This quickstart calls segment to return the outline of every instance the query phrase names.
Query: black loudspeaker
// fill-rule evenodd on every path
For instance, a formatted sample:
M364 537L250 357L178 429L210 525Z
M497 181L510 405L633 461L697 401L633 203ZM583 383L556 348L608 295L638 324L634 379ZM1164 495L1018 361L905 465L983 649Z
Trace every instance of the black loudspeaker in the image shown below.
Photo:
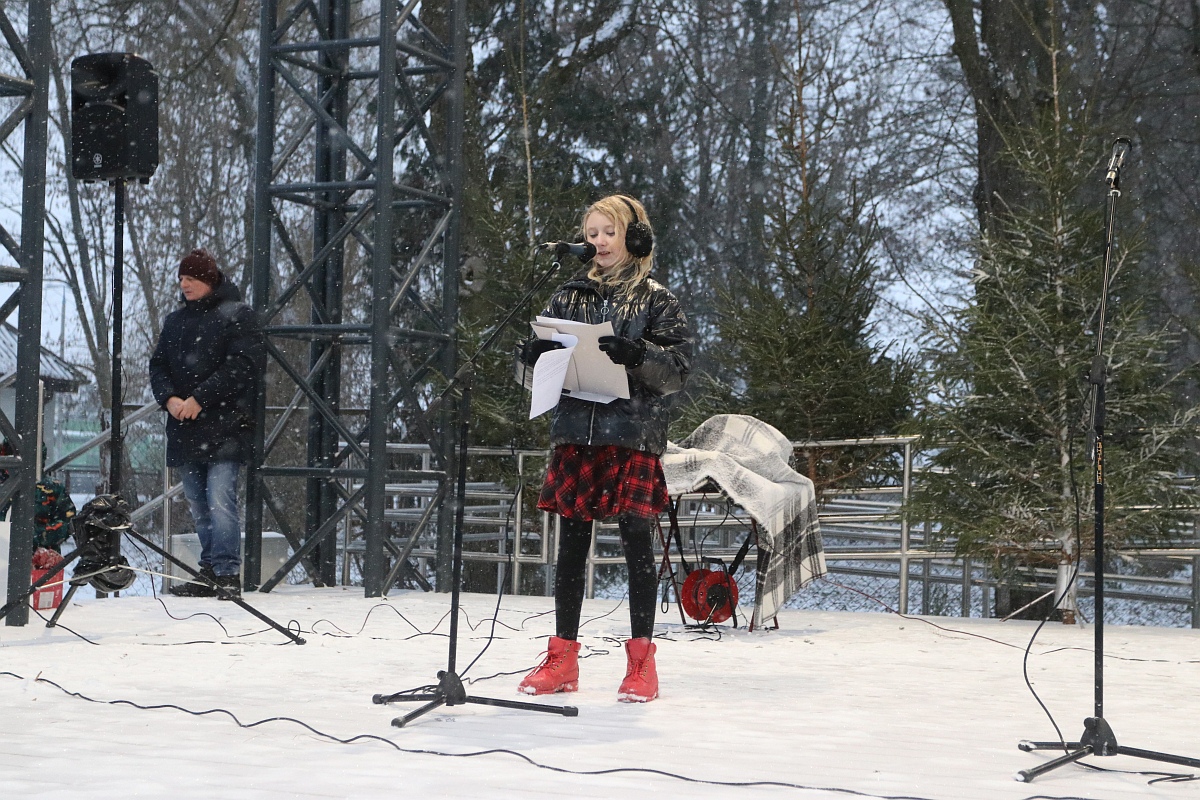
M83 181L105 181L135 178L146 184L158 166L158 76L148 61L130 53L99 53L81 56L73 60L71 67L71 114L72 176Z

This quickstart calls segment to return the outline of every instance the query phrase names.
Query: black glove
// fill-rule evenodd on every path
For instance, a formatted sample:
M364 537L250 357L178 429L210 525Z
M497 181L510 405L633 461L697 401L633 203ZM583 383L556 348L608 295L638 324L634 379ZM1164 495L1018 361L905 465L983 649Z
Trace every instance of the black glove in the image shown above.
M633 340L618 336L601 336L598 340L600 350L606 353L613 363L623 365L629 368L636 368L644 362L646 346L641 339Z
M549 351L564 348L560 342L536 338L533 338L526 341L522 346L520 356L522 362L529 366L535 365L540 356Z

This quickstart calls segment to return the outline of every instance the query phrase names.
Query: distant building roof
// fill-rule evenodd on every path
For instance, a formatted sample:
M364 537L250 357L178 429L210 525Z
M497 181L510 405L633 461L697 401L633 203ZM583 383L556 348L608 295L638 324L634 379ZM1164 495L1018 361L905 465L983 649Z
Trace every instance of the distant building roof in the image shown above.
M78 369L43 346L40 350L40 376L49 392L76 392L80 385L88 381L87 377ZM6 322L0 326L0 376L7 376L16 371L18 330Z

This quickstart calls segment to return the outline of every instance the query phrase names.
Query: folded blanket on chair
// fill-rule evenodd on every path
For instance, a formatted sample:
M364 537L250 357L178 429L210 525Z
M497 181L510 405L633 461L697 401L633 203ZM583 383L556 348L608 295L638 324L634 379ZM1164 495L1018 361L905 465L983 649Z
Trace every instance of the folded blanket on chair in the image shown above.
M719 415L709 418L678 444L670 443L661 459L669 492L672 496L700 490L712 482L756 520L759 526L759 548L767 556L765 572L760 571L753 623L756 628L772 618L797 590L826 572L812 481L789 467L792 444L781 432L763 421L744 415Z

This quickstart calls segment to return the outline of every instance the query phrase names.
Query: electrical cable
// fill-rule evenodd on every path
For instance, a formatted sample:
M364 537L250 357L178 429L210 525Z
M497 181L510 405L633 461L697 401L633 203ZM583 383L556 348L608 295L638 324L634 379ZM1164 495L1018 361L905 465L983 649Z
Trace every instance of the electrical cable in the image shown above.
M849 591L857 593L881 605L889 612L903 619L924 623L942 631L981 639L1010 648L1024 650L1023 665L1026 665L1034 639L1049 619L1049 614L1038 625L1026 646L1022 647L990 637L958 629L942 626L923 618L901 613L893 609L879 598L858 589L840 583L823 576L822 580ZM1076 766L1096 771L1145 776L1162 775L1148 783L1200 781L1200 776L1187 774L1152 771L1117 770L1084 763L1076 762ZM1032 687L1025 668L1026 684L1049 719L1065 749L1069 752L1065 738L1052 715ZM1071 649L1092 652L1086 648L1058 648L1039 655ZM1162 660L1166 663L1200 663L1196 661L1169 662Z
M480 651L475 657L459 675L460 679L465 676L489 648L495 637L495 630L500 610L500 606L504 596L504 588L507 576L507 569L511 568L512 562L515 557L515 547L507 547L510 528L510 520L514 517L515 505L524 485L523 478L518 483L510 502L501 533L502 540L508 553L508 560L498 567L501 571L497 581L498 587L496 603L491 620L492 624L488 637ZM460 608L463 616L469 620L465 612Z
M693 552L693 558L699 570L704 562L703 552L709 538L723 527L728 520L733 519L739 521L746 530L746 535L750 536L750 530L746 522L734 514L735 504L731 498L726 497L723 517L714 524L706 526L706 534L698 541L695 536L691 536L691 548ZM720 641L723 637L720 627L712 622L712 618L721 607L710 608L708 619L700 621L694 625L684 625L693 629L703 631L705 635L698 636L693 641ZM694 531L699 525L702 503L696 502L690 529ZM666 590L664 589L661 607L664 613L669 604L666 598ZM664 558L668 557L665 551L669 547L670 541L664 537ZM739 583L738 591L745 591ZM735 583L738 577L732 576ZM681 583L677 588L683 588ZM711 635L706 634L715 634L715 638Z
M612 616L628 598L628 592L626 592L610 610L602 614L595 616L589 618L580 623L580 628L593 622Z
M824 582L831 584L837 587L860 595L878 604L888 612L903 619L923 623L944 632L981 639L1013 649L1024 650L1022 646L1014 644L980 634L940 625L922 617L902 613L894 609L881 599L865 591L841 583L831 579L826 575L819 578Z
M821 581L860 595L878 604L889 613L906 620L922 623L948 633L982 639L1005 647L1025 651L1025 647L969 631L940 625L923 617L906 614L897 611L880 598L867 592L834 580L825 575L820 578ZM1104 658L1121 661L1179 664L1193 664L1200 663L1200 659L1179 660L1163 659L1148 659L1110 655L1106 654ZM1043 651L1037 655L1047 655L1064 651L1095 652L1092 648L1073 646L1066 646Z
M475 657L459 675L460 678L464 677L486 652L495 638L495 630L503 596L504 577L503 571L497 584L501 587L497 595L496 604L492 618L492 625L484 645Z
M1050 722L1056 733L1065 753L1071 752L1064 736L1052 713L1033 687L1028 670L1029 656L1038 635L1050 619L1054 611L1073 588L1077 579L1082 549L1082 527L1081 514L1082 500L1074 468L1075 463L1074 446L1075 438L1073 427L1068 438L1068 471L1072 492L1074 511L1073 518L1076 543L1074 562L1071 575L1062 592L1049 607L1045 615L1031 635L1022 660L1022 676L1029 691Z
M834 581L826 575L822 579L843 589L857 593L874 601L891 613L905 619L922 622L943 631L979 638L1008 647L1023 650L1022 673L1026 686L1051 723L1065 752L1069 753L1070 749L1060 728L1049 709L1034 688L1028 673L1028 664L1034 642L1063 600L1077 582L1082 554L1082 501L1074 469L1074 431L1068 439L1068 458L1074 508L1075 557L1071 574L1062 591L1050 605L1046 613L1033 632L1024 648L989 637L961 630L944 627L925 619L900 613L879 598L864 591ZM1154 771L1116 770L1075 761L1076 766L1096 771L1148 776L1154 775L1161 776L1148 783L1169 782L1187 782L1200 779L1200 775ZM1067 650L1077 650L1094 653L1094 649L1071 647L1047 651L1041 655ZM1150 660L1110 656L1104 653L1104 658L1112 658L1116 660L1145 661ZM1162 659L1155 659L1164 663L1199 663L1193 660L1172 662Z
M925 619L901 613L892 608L879 598L856 588L847 586L824 576L824 580L843 589L854 592L874 601L891 613L905 619L923 622L933 627L946 632L983 639L997 644L1024 650L1023 665L1023 674L1028 688L1049 719L1065 749L1067 744L1054 718L1034 689L1028 676L1028 661L1034 641L1049 619L1055 609L1077 580L1081 550L1081 503L1073 469L1070 470L1073 490L1075 497L1075 512L1076 558L1072 575L1061 595L1057 597L1044 618L1034 631L1027 645L1023 648L983 635L942 626ZM482 755L492 753L505 753L514 755L537 767L583 775L594 775L628 771L652 773L687 781L715 785L744 787L764 785L811 789L820 787L804 787L794 784L771 782L752 782L746 783L714 782L691 778L658 770L638 768L621 768L603 771L583 772L562 769L540 764L518 752L500 749L485 751L474 754L449 754L407 750L397 747L405 752L426 752L439 755ZM389 740L370 735L362 735L343 740L321 732L298 720L286 717L278 717L247 724L241 723L232 713L220 708L202 712L195 712L175 705L153 706L143 706L127 701L97 701L77 693L71 692L51 681L39 677L35 680L48 683L68 694L92 702L115 704L126 704L142 709L165 708L174 708L196 716L219 712L227 714L241 727L253 727L270 721L290 721L305 727L319 735L337 742L348 743L361 739L377 739L396 746ZM443 615L432 631L422 631L401 613L389 604L380 603L369 610L356 634L350 634L329 620L321 619L313 623L311 631L304 631L301 625L295 620L291 620L288 625L289 631L295 624L297 631L316 634L315 627L320 621L328 622L344 636L354 636L361 635L374 611L381 606L390 608L417 632L414 636L406 637L405 641L425 635L441 635L434 633L449 614ZM463 677L473 667L489 648L494 638L497 624L503 625L511 630L523 630L526 622L551 612L544 612L530 616L523 620L519 629L499 622L498 617L504 593L504 582L502 577L495 607L491 620L492 625L483 647L463 672ZM1097 771L1141 775L1155 775L1159 776L1149 783L1168 782L1184 782L1198 779L1197 776L1164 772L1112 770L1089 764L1077 764L1080 766ZM267 633L270 629L243 634L234 635L229 632L216 616L204 612L198 612L185 617L177 617L172 614L155 590L151 580L151 592L170 618L182 621L198 616L206 616L212 619L221 627L227 638L240 638ZM519 674L528 670L496 673L485 677L466 680L468 684ZM507 543L509 530L508 526L514 510L517 497L519 493L515 493L505 518L504 536ZM716 632L716 641L720 641L723 634L717 626L715 630L705 628L705 635L693 640L703 640L714 641L710 634ZM609 616L615 612L625 600L624 596L612 609L604 614L586 620L581 626ZM91 640L64 626L59 625L66 630L89 644L99 646L97 642ZM826 791L839 791L866 797L885 797L827 787ZM407 690L401 694L426 692L438 688L431 686ZM698 563L704 544L707 540L707 534L699 545L699 552L695 552L696 543L693 539L693 548ZM1073 448L1074 436L1071 436L1069 446L1070 461L1073 465ZM479 625L472 626L464 610L463 614L471 630L475 630L486 620L480 620ZM597 655L607 655L608 651L596 651L580 658L585 658ZM508 560L500 566L509 567L515 554L510 551ZM730 515L730 504L727 504L722 524ZM154 574L148 570L130 567L132 571ZM1085 648L1058 648L1049 652L1056 652L1067 649L1076 649L1085 650ZM1049 796L1035 795L1025 800L1034 800ZM189 642L180 644L218 643L220 642ZM146 554L141 548L137 548L144 559ZM9 672L0 672L15 677L21 677ZM1161 658L1154 660L1170 664ZM1120 659L1144 661L1149 659ZM924 800L917 797L910 800ZM42 619L46 618L38 612ZM321 635L337 635L327 633ZM893 796L898 799L903 796ZM699 512L697 508L697 520Z
M183 711L189 714L201 716L213 713L225 713L238 725L245 728L254 727L271 721L289 721L302 726L318 735L336 742L347 744L361 739L374 739L388 743L405 752L421 752L438 755L457 755L462 756L496 754L500 753L513 755L536 767L557 771L564 771L573 774L590 775L609 774L613 772L635 772L656 774L690 782L735 787L768 786L779 786L789 788L819 789L842 792L859 796L889 798L900 800L904 798L911 800L926 800L909 796L887 796L871 795L850 790L839 789L834 787L810 787L778 782L715 782L703 780L664 771L642 768L617 768L613 770L595 771L572 771L541 764L519 752L503 749L483 751L473 754L459 754L437 753L433 751L416 751L400 748L389 740L371 735L361 735L346 739L341 739L317 730L302 721L287 717L277 717L246 724L237 719L232 713L222 709L214 709L202 712L196 712L171 704L155 706L144 706L128 701L98 701L78 693L69 691L53 682L39 677L36 680L50 684L67 694L92 702L114 704L125 704L141 709L151 710L161 708L170 708ZM899 613L878 598L855 588L825 578L831 583L847 590L855 592L878 603L890 612L905 619L924 622L942 631L980 638L1009 647L1016 646L996 639L965 631L945 627L921 618ZM1102 772L1120 772L1125 774L1148 775L1158 776L1150 783L1169 782L1183 782L1195 780L1196 776L1163 772L1112 770L1088 764L1079 764L1079 766ZM388 604L381 603L371 608L365 617L356 635L360 635L365 628L372 613L379 607L389 607L418 633L407 639L425 635L434 635L434 631L445 621L447 615L443 615L432 631L422 631L401 613ZM162 599L154 592L155 598L171 618L185 620L195 616L208 616L218 624L229 638L239 638L265 632L269 629L247 634L231 635L216 616L204 612L200 612L181 618L170 613ZM503 581L491 620L493 624L484 647L467 668L469 670L487 650L495 636L495 627L498 621L499 610L503 597ZM512 672L502 672L480 678L468 680L468 684L519 674L528 670L520 670ZM604 614L588 619L585 624L610 616L626 601L624 596L612 609ZM1049 619L1049 614L1035 631L1028 645L1024 649L1026 662L1036 635ZM435 686L426 686L408 690L403 693L422 693L435 690ZM65 627L68 632L95 646L99 644ZM593 651L581 659L598 655L607 655L609 651ZM344 635L352 635L328 620L317 620L328 622ZM1025 800L1035 800L1050 796L1036 795ZM526 618L521 624L522 630L525 622L545 613ZM300 629L299 623L292 619L289 623L289 630L294 623ZM20 676L7 672L0 672L23 680ZM712 640L710 636L702 636L699 640ZM718 628L716 641L720 641L721 633ZM315 633L316 623L312 623L314 630L307 632ZM1060 730L1059 737L1066 746ZM611 640L614 644L619 645L618 640ZM1058 729L1051 715L1051 722ZM1059 648L1063 649L1083 649L1081 648ZM215 642L194 642L198 643L217 643ZM1043 709L1050 715L1043 704ZM478 628L474 625L472 631ZM1041 703L1035 692L1035 697ZM1026 681L1028 685L1027 672Z
M361 741L372 741L387 745L399 752L414 755L428 755L450 758L470 758L493 755L510 755L533 767L561 774L584 776L597 776L619 774L653 775L692 784L736 788L782 788L806 791L822 791L877 800L934 800L926 796L877 794L839 787L817 786L781 781L725 781L705 779L653 768L637 767L619 767L596 770L579 770L542 763L519 751L501 748L459 753L403 747L390 739L372 734L359 734L345 739L326 733L301 720L285 716L277 716L244 723L232 712L223 708L218 708L196 711L171 703L146 705L127 700L98 700L64 687L52 680L38 675L33 681L51 686L70 697L101 705L126 706L141 710L172 710L199 717L214 715L225 715L240 728L249 729L276 722L284 722L294 724L325 740L347 745ZM1092 800L1076 796L1031 795L1021 800ZM9 676L21 681L27 681L25 677L9 671L0 671L0 675ZM419 694L419 688L408 691Z
M351 638L362 634L375 611L383 607L390 610L415 630L414 635L396 639L388 637L370 637L382 641L408 641L421 636L446 636L436 631L450 614L445 613L431 631L423 631L390 603L379 603L369 609L357 631L353 633L345 630L330 620L323 618L314 621L310 629L304 629L297 620L289 620L288 628L305 634ZM900 613L875 595L833 580L826 575L820 579L844 590L858 594L876 603L888 612L904 619L922 623L948 633L983 639L1007 647L1024 650L1025 648L977 633L939 625L925 618ZM173 615L151 583L153 597L159 602L167 616L176 621L186 621L195 617L209 617L220 627L228 639L246 638L272 632L269 628L238 634L231 633L216 616L207 612L196 612L183 616ZM524 630L524 625L530 621L554 613L550 610L529 615L516 627L498 620L498 608L491 617L472 624L466 611L460 610L472 632L488 621L516 632ZM1172 664L1200 664L1200 659L1182 660L1141 658L1105 654L1105 658L1119 661ZM1090 647L1066 646L1039 652L1040 656L1066 651L1095 652ZM182 644L230 644L213 640L197 640L188 642L164 644L139 643L147 646L178 646ZM585 625L612 615L619 609L626 595L609 611L586 620L580 625ZM717 634L717 638L702 635L692 640L721 641L719 625L704 631ZM176 576L130 566L129 570L171 578ZM317 631L315 626L324 621L336 629L338 633ZM91 644L98 644L57 622L55 627L61 627Z
M90 645L99 646L99 643L88 638L66 626L61 624L61 622L56 622L55 627L60 628L75 636ZM30 607L40 618L48 623L50 620L37 609L30 605Z

